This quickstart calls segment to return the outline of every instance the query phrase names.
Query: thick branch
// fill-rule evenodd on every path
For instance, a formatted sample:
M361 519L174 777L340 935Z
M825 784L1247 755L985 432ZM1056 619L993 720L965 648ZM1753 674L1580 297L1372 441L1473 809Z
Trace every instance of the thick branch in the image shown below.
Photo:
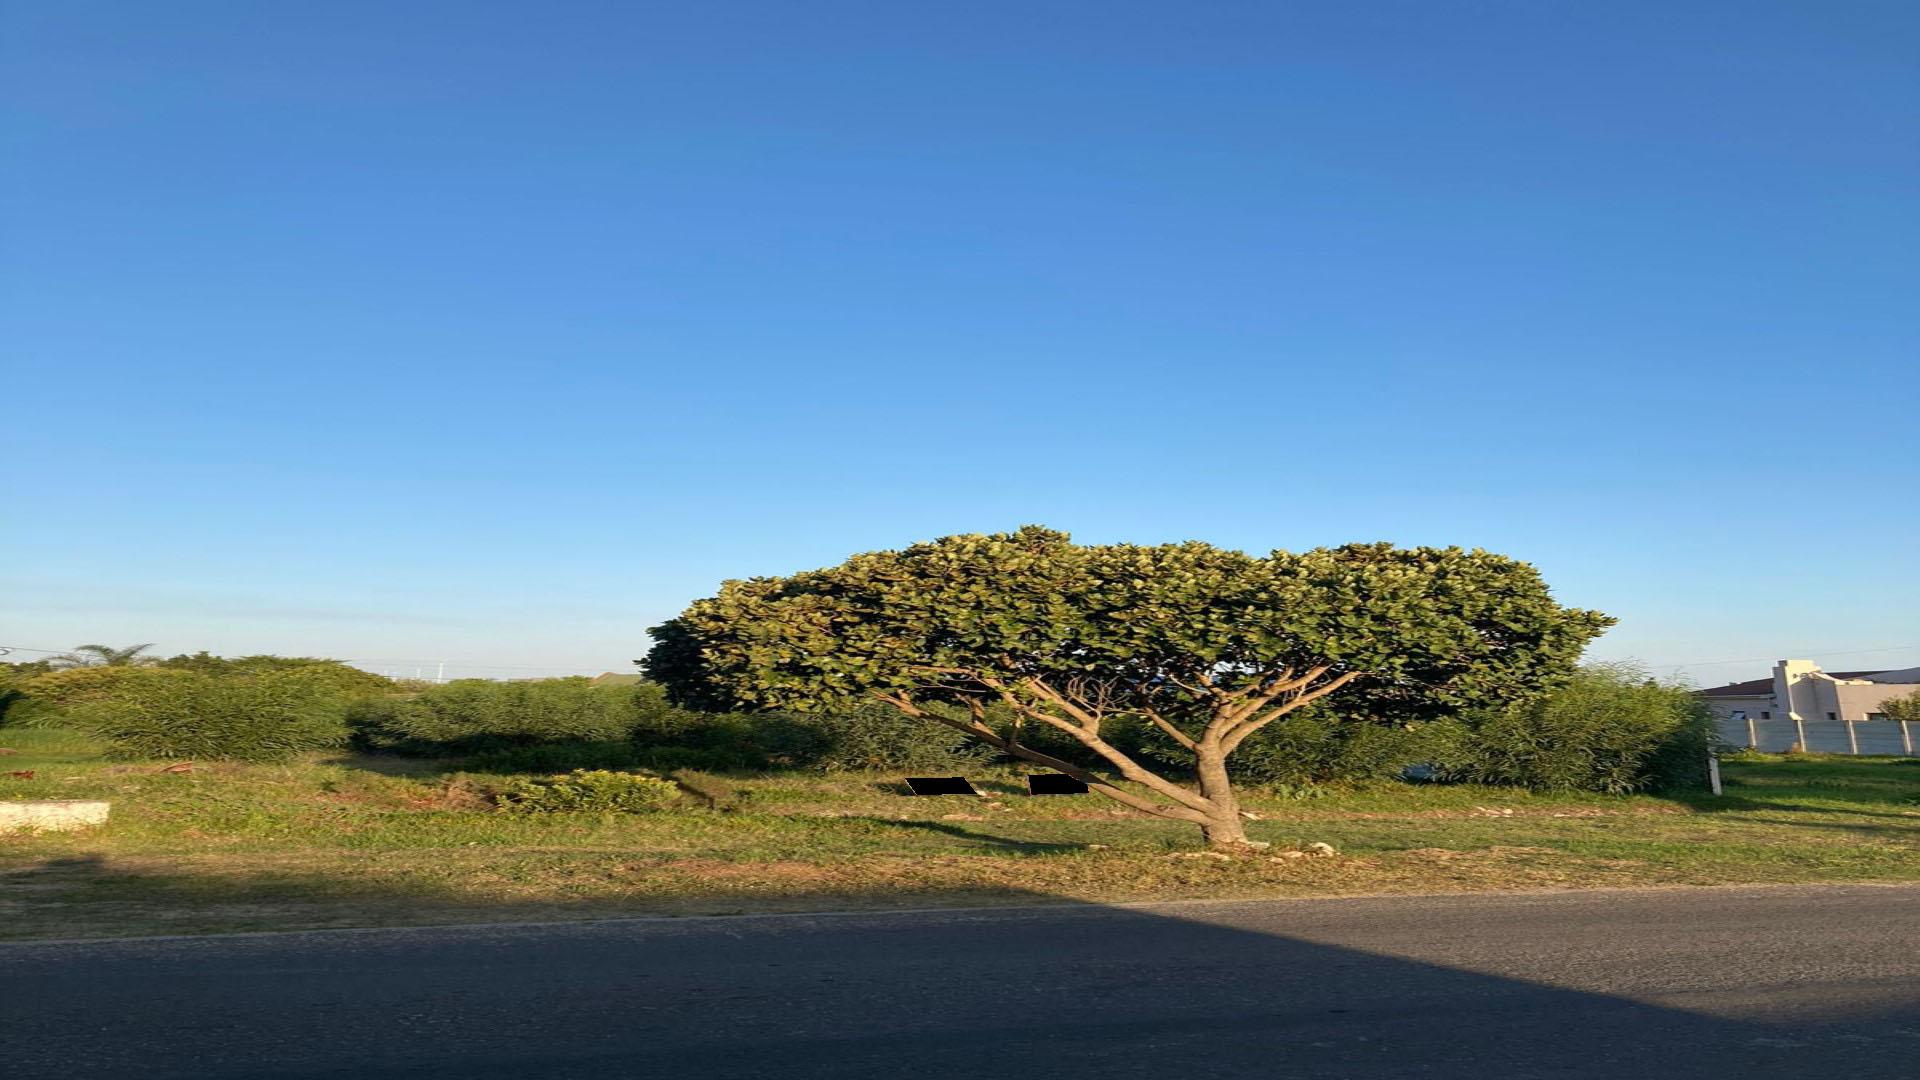
M932 720L972 735L1006 753L1041 766L1053 769L1087 784L1090 789L1123 804L1157 816L1198 823L1209 819L1201 809L1184 806L1169 806L1142 797L1111 784L1083 768L1033 749L1000 735L978 719L962 720L923 710L906 697L876 693L877 698L913 717ZM1070 732L1078 730L1062 722L1050 720L1054 725Z
M1296 678L1292 667L1287 667L1272 675L1271 680L1257 679L1250 689L1258 688L1258 692L1249 694L1240 704L1226 711L1223 717L1230 729L1258 712L1281 695L1306 686L1329 670L1328 665L1315 666Z
M1104 759L1124 777L1184 806L1206 815L1212 808L1208 799L1189 789L1165 779L1141 766L1127 755L1095 734L1068 721L1022 703L1014 702L1013 706L1023 714L1066 733Z
M1086 733L1097 737L1100 724L1100 715L1071 701L1071 695L1057 691L1038 678L1030 677L1024 680L1024 685L1035 694L1064 711L1077 722Z
M973 677L983 685L996 692L1003 702L1019 714L1048 725L1068 734L1103 758L1125 778L1140 784L1170 800L1204 815L1212 809L1210 801L1191 790L1167 780L1148 770L1099 737L1097 719L1037 678L1027 678L1021 683L1028 691L1067 713L1071 720L1035 707L1022 699L1006 684L990 676L976 673Z
M1196 749L1196 743L1191 737L1167 720L1157 710L1143 705L1142 710L1148 719L1187 750L1192 751Z
M1230 728L1221 740L1224 751L1230 753L1247 738L1268 724L1309 703L1334 692L1360 676L1361 672L1346 672L1315 688L1300 690L1282 705L1244 720Z

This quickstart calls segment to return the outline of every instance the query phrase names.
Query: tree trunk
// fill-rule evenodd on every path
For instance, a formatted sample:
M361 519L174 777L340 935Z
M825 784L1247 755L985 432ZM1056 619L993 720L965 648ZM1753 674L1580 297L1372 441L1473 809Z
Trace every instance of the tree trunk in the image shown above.
M1236 796L1225 766L1225 754L1216 738L1206 738L1196 746L1196 774L1200 793L1211 805L1207 821L1201 825L1205 842L1212 848L1244 848L1248 843Z
M1245 849L1249 842L1244 830L1242 820L1237 813L1230 818L1210 819L1200 825L1204 840L1211 849Z

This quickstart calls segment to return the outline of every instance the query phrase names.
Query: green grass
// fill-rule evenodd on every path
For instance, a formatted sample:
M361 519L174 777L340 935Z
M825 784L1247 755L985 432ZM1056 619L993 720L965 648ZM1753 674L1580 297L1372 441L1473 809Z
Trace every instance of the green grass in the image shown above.
M105 762L94 747L61 732L0 729L0 798L106 798L114 804L110 824L84 833L0 836L0 937L59 937L900 906L1778 882L1920 880L1920 764L1882 758L1745 756L1726 762L1727 795L1681 799L1540 793L1469 786L1375 784L1294 799L1249 792L1252 836L1275 845L1268 855L1221 860L1199 855L1193 827L1145 817L1098 797L1025 798L1016 771L976 770L983 798L905 798L895 776L778 774L724 778L726 809L691 806L655 813L516 815L490 811L485 794L502 777L458 772L455 763L343 757L280 765L201 764L190 772L163 772L161 763ZM1335 858L1288 858L1280 853L1318 841L1335 846Z

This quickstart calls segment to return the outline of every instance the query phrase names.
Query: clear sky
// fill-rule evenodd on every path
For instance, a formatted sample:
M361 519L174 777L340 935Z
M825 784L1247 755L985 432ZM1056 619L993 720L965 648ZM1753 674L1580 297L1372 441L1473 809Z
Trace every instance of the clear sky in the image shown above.
M0 644L157 641L163 651L320 653L405 672L446 659L456 674L622 669L648 645L645 629L729 577L792 571L927 537L1045 523L1090 541L1205 540L1254 551L1367 540L1488 547L1536 562L1565 600L1622 618L1595 650L1718 682L1761 675L1773 657L1814 654L1835 668L1920 664L1920 139L1920 6L1906 0L1322 3L481 2L169 3L14 0L4 18L0 322L4 529L0 527Z

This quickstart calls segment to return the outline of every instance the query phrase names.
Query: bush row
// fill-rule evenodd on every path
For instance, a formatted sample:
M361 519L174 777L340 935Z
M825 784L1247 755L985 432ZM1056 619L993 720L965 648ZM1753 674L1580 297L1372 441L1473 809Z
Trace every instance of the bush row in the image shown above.
M336 663L114 667L64 669L0 685L0 705L104 739L122 756L269 759L351 743L363 751L471 758L474 767L505 772L633 768L724 771L777 769L959 771L994 760L997 753L947 726L906 717L880 705L823 715L704 713L673 707L657 686L603 687L580 677L519 682L464 680L407 691L385 679ZM1657 683L1626 667L1586 667L1557 690L1523 706L1414 724L1377 723L1317 705L1268 726L1242 746L1230 765L1242 783L1297 788L1398 776L1414 765L1437 778L1546 789L1617 792L1680 789L1701 784L1713 726L1701 702L1682 687ZM1102 735L1123 750L1174 771L1189 759L1155 727L1118 722ZM1038 750L1097 768L1103 765L1064 733L1028 727L1019 737Z
M214 675L192 669L123 665L67 669L34 676L16 688L21 697L9 713L25 713L26 722L72 728L107 743L117 756L137 758L219 758L273 761L307 751L344 745L348 740L347 713L353 696L367 692L369 675L341 665L314 664L259 671L253 674Z

